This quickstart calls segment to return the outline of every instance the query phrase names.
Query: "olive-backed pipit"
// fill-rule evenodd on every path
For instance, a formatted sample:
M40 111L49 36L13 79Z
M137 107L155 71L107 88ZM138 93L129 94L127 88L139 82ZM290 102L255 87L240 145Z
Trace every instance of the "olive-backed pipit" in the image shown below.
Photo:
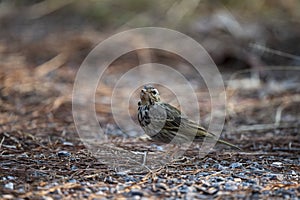
M223 140L218 139L216 135L207 131L207 130L196 123L183 116L179 110L171 105L170 104L161 102L159 93L157 89L150 85L145 85L140 94L140 100L138 104L138 120L145 133L151 137L155 141L166 143L173 143L177 144L191 141L195 138L195 141L202 141L206 137L211 140L216 141L235 148L240 149L240 148L230 143Z

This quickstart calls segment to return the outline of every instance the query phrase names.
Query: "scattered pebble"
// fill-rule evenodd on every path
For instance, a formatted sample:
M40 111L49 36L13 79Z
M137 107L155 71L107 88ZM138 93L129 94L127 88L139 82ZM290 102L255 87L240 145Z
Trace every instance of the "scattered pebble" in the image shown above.
M113 184L117 183L111 176L107 176L106 178L105 176L104 182L109 184Z
M121 171L120 172L116 172L116 175L119 176L125 176L129 175L125 172Z
M243 181L239 178L234 178L234 182L241 182Z
M212 168L215 168L219 170L223 170L227 168L222 165L217 163L213 165L212 164Z
M184 193L185 194L189 192L189 187L186 185L182 185L182 186L178 188L178 190L180 193Z
M75 145L71 142L63 142L63 145L66 146L73 146Z
M135 177L131 176L126 176L124 180L126 181L124 182L137 182L138 181Z
M140 196L140 197L144 196L144 194L142 190L135 188L133 188L133 190L132 188L128 194L130 196Z
M234 191L238 189L238 188L235 182L227 182L226 184L225 182L224 189L230 191Z
M17 178L13 176L7 176L6 179L9 180L15 180Z
M218 189L215 187L205 187L201 186L203 187L197 187L195 188L199 191L205 192L203 193L206 194L212 195L218 192Z
M48 196L43 196L43 200L53 200L53 198Z
M2 198L5 199L14 199L16 198L12 195L8 194L6 194L2 195Z
M240 163L236 162L238 163L232 163L230 166L231 169L241 168L243 165L244 164Z
M60 151L56 154L60 157L70 157L71 155L71 153L67 151Z
M279 168L282 168L283 167L283 163L279 162L273 162L271 165L271 166Z
M70 183L76 183L77 182L76 179L71 179L67 181Z
M159 188L164 190L168 190L168 186L166 184L162 183L157 183L156 186L156 188Z
M14 189L14 183L10 182L6 184L5 183L4 188L12 190Z

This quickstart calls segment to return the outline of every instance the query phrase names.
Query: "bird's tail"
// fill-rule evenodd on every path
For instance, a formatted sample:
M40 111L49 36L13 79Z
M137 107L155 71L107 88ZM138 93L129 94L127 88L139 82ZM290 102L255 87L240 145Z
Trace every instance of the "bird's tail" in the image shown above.
M223 140L221 140L219 138L218 142L229 146L239 150L243 150L241 148L233 144Z
M197 137L201 137L205 136L211 139L216 141L216 139L218 143L221 143L234 148L239 150L243 150L242 149L235 145L229 142L219 139L217 139L217 136L213 133L209 132L202 127L198 126L197 128L198 128L197 136L195 137L199 136Z

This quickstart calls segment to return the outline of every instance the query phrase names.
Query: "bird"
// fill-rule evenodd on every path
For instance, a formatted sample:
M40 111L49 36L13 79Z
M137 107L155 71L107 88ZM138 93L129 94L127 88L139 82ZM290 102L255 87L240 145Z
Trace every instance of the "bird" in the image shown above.
M180 110L173 106L167 103L162 102L160 96L159 92L156 88L151 85L144 85L140 92L140 100L138 103L138 113L137 115L139 124L147 135L154 141L162 143L168 143L179 144L189 142L193 140L196 141L202 141L206 137L211 140L218 142L236 149L242 150L239 147L226 141L220 139L213 133L209 132L204 128L195 122L182 115Z

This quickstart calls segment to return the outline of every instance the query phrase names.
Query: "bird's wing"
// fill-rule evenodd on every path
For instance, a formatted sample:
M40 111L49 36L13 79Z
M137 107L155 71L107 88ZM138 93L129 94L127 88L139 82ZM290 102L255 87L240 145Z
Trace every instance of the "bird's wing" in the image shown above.
M164 109L166 113L165 124L164 128L169 130L178 131L179 128L181 123L182 115L181 117L181 112L176 108L170 105L165 103L161 103L160 106Z
M185 131L185 136L181 136L187 138L192 138L199 139L206 137L211 138L209 139L217 140L218 142L235 148L240 149L240 148L230 143L223 140L218 139L218 137L214 134L210 132L209 132L204 128L196 123L190 120L186 117L181 115L181 112L176 108L170 105L165 103L162 103L158 105L160 106L164 109L166 114L164 129L168 130L171 132L175 131L176 133L179 129L179 127L182 128L181 131ZM195 130L197 130L196 136L193 134L195 134Z
M176 108L168 104L164 103L162 103L162 105L165 109L166 113L166 119L165 128L172 129L172 130L176 129L178 131L181 123L182 125L182 129L183 127L185 131L191 132L197 131L196 137L200 137L207 136L212 138L216 138L217 136L214 134L209 132L204 128L201 126L200 126L195 122L191 120L190 120L186 117L181 115L181 112Z

